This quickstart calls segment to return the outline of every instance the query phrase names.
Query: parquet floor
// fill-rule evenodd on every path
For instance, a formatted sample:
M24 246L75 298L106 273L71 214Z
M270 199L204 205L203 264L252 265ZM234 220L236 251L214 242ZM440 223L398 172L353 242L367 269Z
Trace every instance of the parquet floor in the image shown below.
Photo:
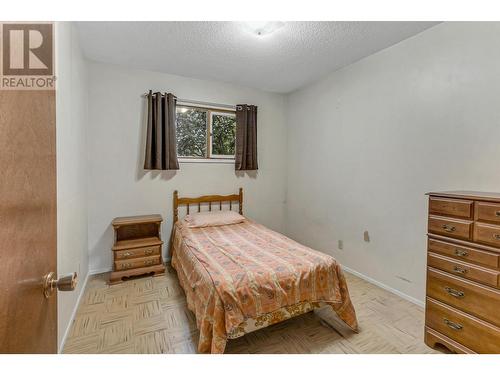
M66 341L63 353L196 353L198 334L194 315L188 310L183 292L178 283L175 271L168 267L165 276L139 278L111 286L106 285L108 274L95 275L90 278ZM350 274L346 274L350 292L358 317L360 332L356 334L339 327L335 330L325 325L316 313L312 312L229 341L225 353L436 353L423 343L424 312L421 308L404 300L399 297Z

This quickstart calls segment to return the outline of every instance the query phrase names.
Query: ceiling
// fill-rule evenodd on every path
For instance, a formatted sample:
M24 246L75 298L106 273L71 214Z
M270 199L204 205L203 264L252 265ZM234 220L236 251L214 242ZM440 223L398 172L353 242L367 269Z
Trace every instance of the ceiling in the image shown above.
M245 22L77 22L84 55L90 60L191 77L233 83L273 92L288 93L320 79L329 73L414 35L436 24L436 22L285 22L281 28L270 34L260 36L250 30Z

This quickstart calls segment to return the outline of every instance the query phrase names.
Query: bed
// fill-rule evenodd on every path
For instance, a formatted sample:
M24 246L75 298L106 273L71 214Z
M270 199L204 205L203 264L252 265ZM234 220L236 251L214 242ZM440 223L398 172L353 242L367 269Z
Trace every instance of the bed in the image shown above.
M243 215L243 191L240 187L239 194L202 196L193 198L178 197L178 192L174 191L174 223L171 241L172 266L176 270L180 284L186 295L188 307L195 315L200 334L198 348L199 353L223 353L228 339L234 339L251 332L328 305L352 330L357 331L357 320L342 270L333 257L302 245L285 236L247 218L242 222L236 224L191 228L185 218L179 220L179 207L184 206L188 216L193 207L199 212L221 210L226 207L230 210L237 206L239 214Z

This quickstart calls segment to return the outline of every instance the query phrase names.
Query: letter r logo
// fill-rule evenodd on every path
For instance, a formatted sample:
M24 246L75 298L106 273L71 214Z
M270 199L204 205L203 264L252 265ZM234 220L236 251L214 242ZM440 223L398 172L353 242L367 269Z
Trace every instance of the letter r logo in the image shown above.
M3 75L33 75L40 76L53 74L53 24L3 24L2 35Z

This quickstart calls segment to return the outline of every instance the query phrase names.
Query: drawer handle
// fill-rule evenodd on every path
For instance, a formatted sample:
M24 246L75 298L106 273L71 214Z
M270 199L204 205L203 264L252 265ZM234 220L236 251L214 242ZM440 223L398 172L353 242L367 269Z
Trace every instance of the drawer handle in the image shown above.
M144 263L146 265L152 265L154 262L154 260L148 259L150 260L145 260Z
M459 291L449 287L444 287L444 288L448 294L454 297L458 298L462 298L466 295L465 294L463 291Z
M127 269L132 268L132 264L130 263L124 263L122 264L121 265L121 269Z
M128 258L128 257L133 255L132 253L128 252L125 253L121 255L123 256L120 257L124 258Z
M445 225L442 225L442 228L447 232L453 232L457 229L456 228L455 226L451 226L447 224L443 224Z
M493 236L496 240L500 240L500 234L494 234Z
M468 270L467 269L456 266L454 266L453 271L457 273L464 274L468 272Z
M145 255L149 255L153 253L153 249L147 249L144 251Z
M462 329L463 327L462 325L451 321L446 318L443 318L444 323L449 327L452 329L457 330L457 331Z
M455 255L457 256L464 257L468 256L468 252L467 251L456 248L455 251Z
M500 217L500 211L496 211L495 214L495 216Z

